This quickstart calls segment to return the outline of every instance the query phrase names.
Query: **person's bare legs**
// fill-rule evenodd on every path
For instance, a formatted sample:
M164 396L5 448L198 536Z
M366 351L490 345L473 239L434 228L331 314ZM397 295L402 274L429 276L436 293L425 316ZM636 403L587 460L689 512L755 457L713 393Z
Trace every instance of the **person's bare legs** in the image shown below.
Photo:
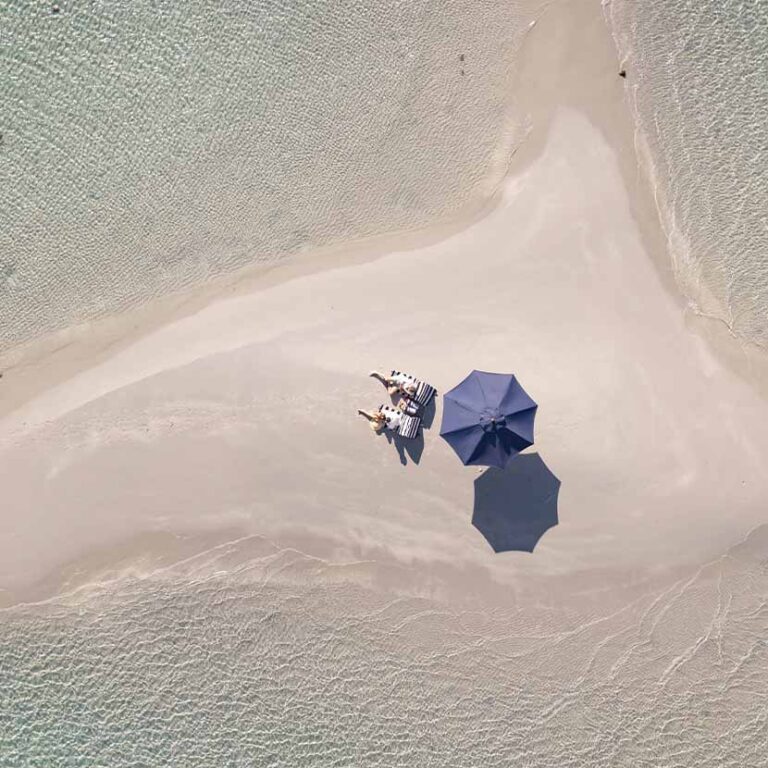
M378 434L384 427L385 423L380 411L373 412L368 412L361 409L358 409L357 413L365 418L369 421L369 425L372 430Z
M375 378L381 382L384 386L389 387L390 385L390 381L389 377L382 374L377 371L371 371L368 376Z
M399 384L393 383L393 379L389 376L386 376L376 371L371 371L368 376L378 379L387 389L389 395L394 397L395 396L402 393L412 395L415 391L415 387L410 386L402 387Z

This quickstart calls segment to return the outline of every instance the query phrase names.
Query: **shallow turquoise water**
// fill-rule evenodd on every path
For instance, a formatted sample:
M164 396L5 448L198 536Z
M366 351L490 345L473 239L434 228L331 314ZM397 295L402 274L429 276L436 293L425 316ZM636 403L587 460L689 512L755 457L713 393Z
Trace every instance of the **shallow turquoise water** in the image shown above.
M525 25L514 4L497 0L260 0L250 3L165 0L63 2L57 15L47 3L0 0L0 133L0 348L67 324L114 311L255 262L269 261L302 248L430 223L487 194L502 175L516 131L510 121L508 79Z
M288 253L351 238L428 224L484 197L499 180L524 116L516 113L509 83L527 23L515 4L493 0L393 0L262 0L248 4L228 0L212 10L206 3L164 0L69 2L53 15L48 4L0 0L0 135L0 349L56 328L131 306L249 264L271 261ZM736 333L764 345L768 334L768 133L768 5L760 0L653 0L644 4L615 0L605 5L631 72L627 82L649 150L674 262L683 288L699 311L721 317Z
M252 562L220 573L167 573L146 580L124 579L94 592L0 612L0 767L245 766L397 766L613 768L758 768L768 752L768 712L764 700L768 674L768 587L763 560L767 536L761 531L720 559L609 606L602 591L590 600L565 586L501 608L460 608L358 586L355 579L325 578L321 568L279 561L265 571ZM304 577L290 578L294 565Z
M723 319L736 334L768 347L768 109L768 4L762 0L653 0L646 2L615 1L605 6L627 59L629 89L635 102L641 130L649 148L665 224L671 238L671 252L683 287L700 311Z

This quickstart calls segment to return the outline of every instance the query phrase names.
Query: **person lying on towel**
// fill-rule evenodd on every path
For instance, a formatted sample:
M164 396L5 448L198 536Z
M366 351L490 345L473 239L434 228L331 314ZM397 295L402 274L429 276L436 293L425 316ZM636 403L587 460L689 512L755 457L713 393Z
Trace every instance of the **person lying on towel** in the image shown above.
M382 405L376 411L370 412L358 409L358 414L368 419L370 428L378 434L385 429L395 432L399 429L403 415L403 411L401 407L396 407L388 405Z
M390 395L395 395L399 393L409 396L414 396L420 380L408 374L393 370L388 377L376 371L370 372L369 376L376 378L386 386Z

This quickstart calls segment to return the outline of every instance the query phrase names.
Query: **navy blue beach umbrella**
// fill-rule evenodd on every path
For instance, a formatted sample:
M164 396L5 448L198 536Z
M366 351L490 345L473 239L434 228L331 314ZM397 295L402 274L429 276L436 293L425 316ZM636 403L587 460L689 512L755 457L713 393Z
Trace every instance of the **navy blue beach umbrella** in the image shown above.
M445 394L442 424L440 434L451 446L465 465L478 465L504 468L511 458L534 443L534 420L538 406L523 389L514 375L493 373L474 370L462 382Z

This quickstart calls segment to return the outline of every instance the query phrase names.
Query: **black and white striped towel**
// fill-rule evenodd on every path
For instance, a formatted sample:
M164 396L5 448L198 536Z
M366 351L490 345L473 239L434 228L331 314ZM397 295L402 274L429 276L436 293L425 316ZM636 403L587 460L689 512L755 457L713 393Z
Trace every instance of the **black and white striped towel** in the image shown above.
M416 391L411 399L423 407L429 404L429 403L436 393L436 388L425 382L419 382Z
M417 437L421 423L421 419L415 416L403 415L400 422L399 431L399 435L407 439L412 439Z
M413 416L418 415L422 409L432 400L436 393L435 388L428 384L421 382L418 386L416 391L413 396L404 398L401 402L403 411L407 414Z

